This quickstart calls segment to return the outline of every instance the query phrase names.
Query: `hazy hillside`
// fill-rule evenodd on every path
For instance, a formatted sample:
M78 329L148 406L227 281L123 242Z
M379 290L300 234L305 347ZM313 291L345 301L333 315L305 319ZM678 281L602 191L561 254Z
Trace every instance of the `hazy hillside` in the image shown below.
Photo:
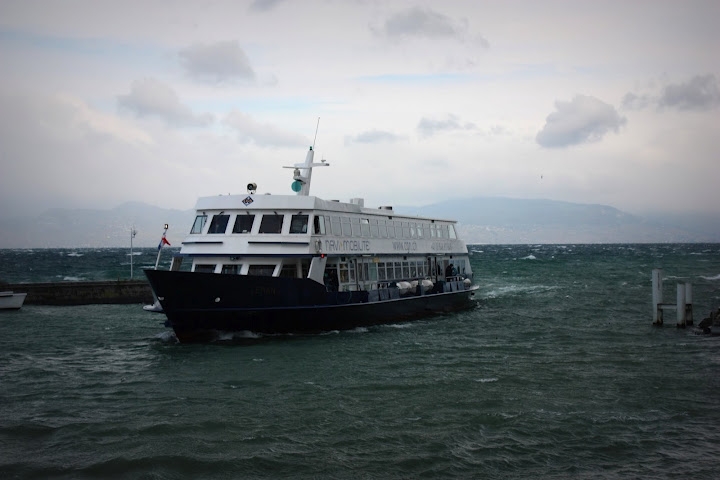
M647 219L637 217L608 206L580 204L547 200L526 200L502 198L473 198L448 201L420 207L396 207L395 212L459 220L460 233L467 243L639 243L688 242L720 242L720 216L657 216ZM165 223L169 224L168 238L173 246L178 246L189 230L194 217L194 210L168 210L137 202L129 202L109 210L83 210L51 209L37 217L1 219L0 248L95 247L129 247L131 226L138 232L132 244L139 247L157 246Z
M70 248L93 247L130 247L130 232L133 225L137 233L132 244L139 247L156 246L161 238L164 224L168 223L170 227L167 236L172 245L178 245L190 229L194 216L194 210L187 211L164 209L137 202L129 202L109 210L89 210L51 209L34 218L23 217L3 220L2 224L7 227L0 230L0 248L41 248L64 247Z
M668 216L658 215L651 218L640 218L606 205L581 204L541 199L515 199L496 197L479 197L470 199L452 200L419 207L396 207L399 212L455 219L459 222L461 232L467 243L495 243L499 244L518 243L644 243L720 242L720 216Z

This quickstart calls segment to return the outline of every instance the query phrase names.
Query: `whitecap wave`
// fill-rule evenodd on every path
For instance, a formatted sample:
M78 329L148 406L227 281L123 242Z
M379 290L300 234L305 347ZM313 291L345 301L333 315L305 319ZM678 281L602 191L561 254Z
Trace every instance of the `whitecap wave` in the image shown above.
M318 334L320 335L333 335L338 334L341 332L338 330L331 330L329 331L325 331ZM352 333L352 330L351 331Z
M498 378L494 377L489 377L491 378L486 378L476 379L475 382L481 383L485 383L494 382L498 381Z
M67 256L72 257L81 257L85 254L74 252L70 252L72 253L68 253Z
M369 331L368 328L364 327L357 327L348 331L351 333L366 333Z
M561 288L557 286L535 285L505 285L507 286L498 287L488 291L485 295L486 298L495 298L506 295L525 294L537 294Z
M711 281L720 280L720 274L710 277L706 276L701 276L700 278Z
M413 327L413 324L409 322L408 323L394 324L387 324L386 327L393 328L401 329Z
M154 336L154 339L164 343L176 343L178 342L177 337L176 337L174 332L170 330L166 330L159 333Z
M77 282L84 280L80 277L70 276L64 276L63 278L62 276L62 281L66 281Z
M533 255L531 254L525 257L522 257L521 260L534 260L537 258Z
M247 330L236 332L222 332L219 334L224 336L229 334L231 339L235 338L238 339L257 339L262 337L262 335L258 333Z

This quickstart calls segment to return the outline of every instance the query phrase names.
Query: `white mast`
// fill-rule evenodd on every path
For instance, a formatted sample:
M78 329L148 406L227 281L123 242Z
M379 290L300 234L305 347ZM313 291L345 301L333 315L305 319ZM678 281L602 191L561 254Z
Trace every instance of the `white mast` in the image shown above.
M291 166L287 166L282 168L294 168L293 177L294 181L291 188L296 192L297 195L308 196L310 191L310 187L313 167L328 166L330 165L323 160L319 163L313 163L314 157L314 147L320 120L319 117L314 141L308 152L304 163L298 163Z

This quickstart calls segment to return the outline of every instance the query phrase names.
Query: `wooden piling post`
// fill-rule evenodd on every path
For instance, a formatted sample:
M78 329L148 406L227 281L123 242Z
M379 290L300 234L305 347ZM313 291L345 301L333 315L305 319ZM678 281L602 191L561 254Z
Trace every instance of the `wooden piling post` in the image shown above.
M681 328L685 328L685 306L686 302L685 293L685 284L678 283L677 286L676 308L677 318L677 327Z
M691 283L687 282L685 284L685 295L684 316L684 320L686 325L691 326L693 325L692 291L692 287Z
M662 269L652 269L652 290L653 312L653 325L657 325L659 326L663 325L663 312L661 306L663 300L662 287Z

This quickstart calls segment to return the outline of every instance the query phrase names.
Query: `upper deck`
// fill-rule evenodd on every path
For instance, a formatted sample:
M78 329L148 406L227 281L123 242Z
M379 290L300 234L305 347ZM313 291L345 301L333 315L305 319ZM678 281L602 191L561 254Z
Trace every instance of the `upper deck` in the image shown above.
M310 256L321 254L395 255L400 254L454 254L467 253L465 243L457 237L454 221L407 215L397 215L390 207L364 208L362 199L354 199L347 203L308 196L246 194L199 198L196 206L197 216L190 234L183 241L181 255L238 256Z

